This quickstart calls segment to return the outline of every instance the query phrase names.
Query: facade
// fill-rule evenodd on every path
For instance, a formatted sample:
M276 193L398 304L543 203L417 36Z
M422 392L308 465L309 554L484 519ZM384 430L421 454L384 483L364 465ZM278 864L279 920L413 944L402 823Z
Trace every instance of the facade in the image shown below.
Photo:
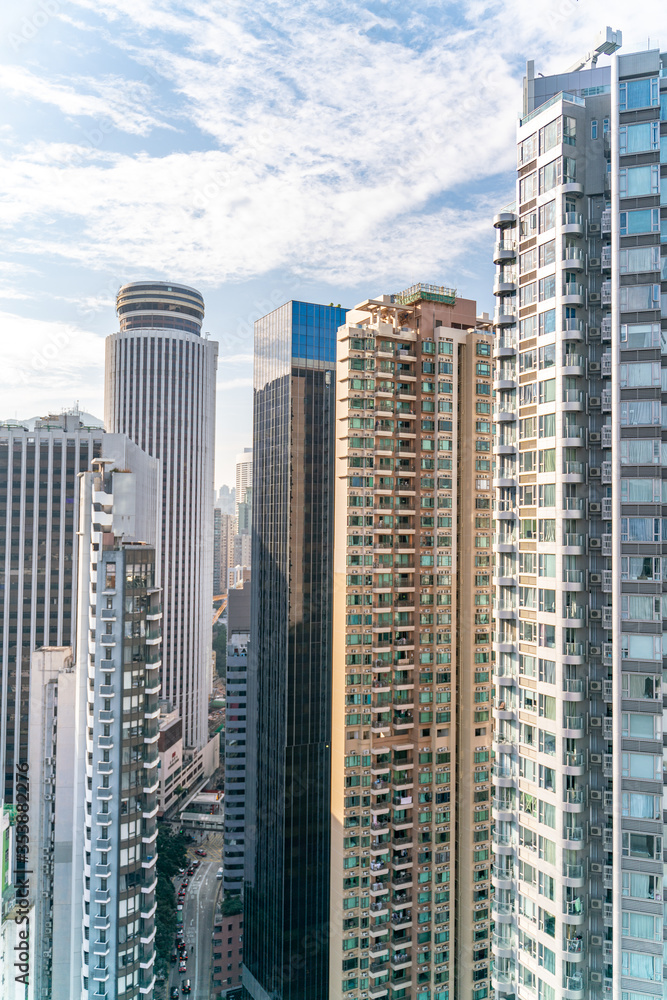
M660 194L667 136L667 56L650 50L614 57L611 66L579 66L557 77L536 77L529 62L518 134L517 204L496 216L496 409L496 559L494 866L494 987L497 998L536 995L542 1000L637 1000L663 994L662 874L663 796L661 671L664 620L662 470L665 465L661 411L667 379L661 366L667 321L667 219ZM596 52L613 52L621 38L608 29Z
M78 543L77 477L101 452L104 433L100 428L85 427L76 411L38 419L33 429L11 424L0 424L0 654L1 658L0 749L0 770L4 779L4 801L11 805L17 764L28 760L29 675L31 650L41 646L73 645L77 600L75 571Z
M126 434L149 454L161 460L163 481L162 494L161 578L164 591L164 642L162 672L162 694L182 715L184 745L198 753L207 741L207 710L211 657L211 605L213 578L213 485L216 343L200 335L205 307L201 295L187 286L152 282L127 284L118 292L117 307L121 330L106 340L105 415L106 429Z
M225 996L229 993L238 991L241 987L243 948L243 924L244 920L242 912L227 916L217 912L213 936L213 965L212 980L214 988L218 990L221 996Z
M79 474L77 502L79 508L77 576L76 656L70 647L43 647L32 653L28 769L30 786L28 871L34 933L30 949L32 995L129 998L153 997L154 921L157 761L157 714L159 691L160 593L153 580L159 536L159 464L121 435L104 435L104 456L91 460L92 471Z
M254 1000L306 1000L326 996L328 990L330 701L331 675L330 647L333 528L333 468L336 332L346 316L344 309L290 301L255 323L254 406L252 624L248 676L247 766L254 779L247 788L244 941L244 985Z
M222 553L221 546L222 522L222 512L218 507L214 507L213 514L213 594L216 595L222 594L221 583Z
M333 687L330 944L329 999L372 997L393 1000L475 1000L489 991L491 932L490 790L491 786L491 521L492 335L477 328L475 304L440 286L416 285L399 295L367 300L348 313L338 341L333 642Z
M247 696L247 660L250 635L250 581L243 588L230 590L227 617L227 631L225 749L224 762L225 774L223 874L223 892L238 895L243 889L245 833L246 766Z
M246 502L246 490L252 489L253 481L253 448L245 448L243 452L237 456L236 462L235 513L238 521L239 513L239 504Z

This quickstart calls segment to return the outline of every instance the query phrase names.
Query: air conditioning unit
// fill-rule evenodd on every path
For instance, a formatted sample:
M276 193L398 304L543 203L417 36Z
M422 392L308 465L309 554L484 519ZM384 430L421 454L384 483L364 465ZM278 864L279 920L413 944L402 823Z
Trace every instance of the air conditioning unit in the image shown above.
M589 583L592 585L600 585L602 582L602 575L598 573L589 573Z
M595 408L600 407L601 403L601 398L596 396L590 396L589 399L589 406Z
M600 293L598 292L591 292L589 295L589 299L590 303L599 303L601 298Z
M602 728L602 717L591 716L590 720L590 724L591 728ZM600 647L591 647L597 649Z
M594 268L599 268L601 263L600 258L595 257L591 257L590 259L589 257L589 267Z
M594 645L589 645L589 655L596 656L601 655L602 650L600 646Z
M590 904L592 910L602 910L602 899L591 899Z
M599 443L601 440L601 434L598 432L589 432L589 443Z
M588 233L600 233L600 223L590 222L588 225Z
M602 828L599 826L590 826L590 836L597 837L602 836Z
M590 760L591 764L602 764L602 755L598 753L590 753Z
M601 620L602 616L601 610L597 609L591 609L590 614L590 618L594 620Z
M589 682L589 690L592 692L601 692L602 688L602 682L593 680ZM593 760L593 755L591 755L591 760ZM599 756L600 755L594 755Z
M601 513L601 502L589 502L589 512L593 514L597 514ZM600 582L602 581L597 581Z
M589 362L589 373L599 373L601 370L601 364L598 362Z
M601 549L601 539L592 537L589 540L589 549ZM594 470L591 470L592 474Z
M591 800L596 801L602 801L602 792L599 790L590 790L590 796Z
M602 983L602 974L599 972L591 972L589 975L590 983ZM591 945L601 946L602 942L602 937L595 935L591 937Z
M602 873L603 867L602 863L596 862L592 862L590 865L590 869L592 873Z

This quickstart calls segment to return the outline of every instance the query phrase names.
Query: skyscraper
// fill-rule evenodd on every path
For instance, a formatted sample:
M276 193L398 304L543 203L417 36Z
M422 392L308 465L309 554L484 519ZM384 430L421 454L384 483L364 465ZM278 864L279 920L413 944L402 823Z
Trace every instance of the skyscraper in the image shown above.
M254 1000L311 1000L326 997L328 988L330 698L331 683L331 599L333 528L333 468L336 332L345 317L344 309L290 301L255 323L253 497L252 627L248 671L247 771L252 777L247 788L244 944L244 985Z
M216 343L200 335L205 307L200 293L186 286L159 282L137 282L121 287L116 301L121 330L106 339L105 418L107 429L126 434L149 454L162 460L162 578L164 597L164 635L162 674L162 695L182 713L184 745L199 751L207 741L207 704L211 656L211 607L213 572L213 485Z
M159 464L121 435L104 435L104 457L92 460L92 470L80 474L78 563L77 652L73 659L71 647L45 647L33 652L31 664L29 770L29 830L27 859L17 848L17 872L27 871L27 895L33 910L30 981L37 996L153 997L155 945L155 875L157 826L159 658L161 608L155 583L161 478Z
M489 991L491 930L490 790L491 786L491 484L492 335L477 327L475 303L442 286L418 284L397 295L366 300L349 313L339 332L338 357L333 635L332 806L329 1000L369 997L475 1000Z
M225 737L225 753L224 757L225 775L223 877L223 891L233 894L240 894L243 888L245 832L247 707L247 653L250 634L250 580L243 587L229 590L229 600L227 612L227 651L225 689L226 693Z
M494 989L501 998L533 993L543 1000L660 997L663 977L662 908L663 769L661 681L665 630L662 477L667 458L661 439L667 381L661 359L667 327L667 226L660 200L667 115L666 56L655 49L614 57L611 66L596 66L598 55L616 51L621 36L607 28L592 53L559 76L543 77L528 63L518 135L517 203L496 216L497 372L497 463L495 733Z
M235 495L236 512L237 521L239 518L239 504L246 502L246 490L251 489L253 481L253 448L245 448L243 453L238 455L236 461L236 478Z
M78 473L89 469L91 460L101 454L104 432L98 427L85 427L76 411L49 416L36 421L33 429L13 424L0 424L0 643L2 695L0 714L0 770L3 777L5 802L12 804L17 762L27 760L28 738L30 656L33 649L42 646L73 646L77 595L75 569L78 547Z

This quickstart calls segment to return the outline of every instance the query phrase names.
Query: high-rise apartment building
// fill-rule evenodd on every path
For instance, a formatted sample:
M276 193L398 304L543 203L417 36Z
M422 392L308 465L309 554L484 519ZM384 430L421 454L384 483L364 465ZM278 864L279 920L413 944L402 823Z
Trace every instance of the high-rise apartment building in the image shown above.
M345 309L291 301L255 323L254 410L252 622L248 669L248 703L247 766L252 778L247 784L244 940L244 985L254 1000L324 1000L328 989L331 629L336 331L345 318Z
M224 757L225 779L223 874L223 892L237 895L243 891L245 833L246 767L247 705L247 659L250 634L250 580L243 587L229 590L227 614L227 649L225 686L226 696L225 731L225 753Z
M246 490L252 489L253 479L253 448L245 448L243 453L238 455L236 461L235 511L238 521L239 515L239 504L246 502Z
M158 463L121 435L104 435L104 457L92 460L92 470L79 475L78 599L75 658L70 647L44 647L32 653L28 772L30 795L27 884L33 911L30 981L36 996L116 997L131 1000L153 996L155 947L155 874L157 829L159 654L161 608L156 578L161 476Z
M528 65L518 137L517 202L496 217L496 415L496 559L494 867L494 988L498 997L536 996L543 1000L637 1000L663 994L663 791L662 682L665 603L663 476L667 458L662 440L667 388L663 349L667 327L667 221L664 196L667 131L667 56L655 49L614 57L611 66L596 66L598 55L616 50L621 36L607 28L593 54L559 76L544 77Z
M491 908L491 521L492 335L477 328L475 304L445 287L419 284L398 295L367 300L349 312L339 332L336 438L333 679L331 877L329 999L369 997L393 1000L473 1000L490 985Z
M105 423L108 430L126 434L151 456L161 459L163 480L162 499L161 576L164 595L164 639L161 695L177 708L182 716L184 746L200 750L208 740L207 716L211 654L211 605L213 577L213 485L215 386L217 344L201 334L204 311L203 296L188 286L159 282L138 282L121 287L116 301L121 330L106 339Z
M6 804L12 804L17 763L28 760L28 734L30 658L33 650L41 646L73 646L77 599L75 568L78 548L78 474L90 468L90 461L101 454L104 432L98 427L85 427L76 411L38 419L32 429L14 424L0 424L0 655L1 659L0 762Z

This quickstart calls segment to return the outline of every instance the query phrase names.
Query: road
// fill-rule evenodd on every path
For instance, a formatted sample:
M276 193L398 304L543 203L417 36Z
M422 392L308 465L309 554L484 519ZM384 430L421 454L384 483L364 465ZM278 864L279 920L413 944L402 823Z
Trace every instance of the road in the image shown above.
M186 892L183 914L184 939L188 956L187 965L187 973L178 973L178 963L171 967L167 997L174 986L180 989L184 979L190 979L192 987L191 1000L210 1000L210 987L212 952L212 938L216 901L222 883L215 877L220 864L214 856L201 859L201 864L192 877ZM177 877L175 883L177 889L183 878ZM194 852L188 851L189 858L194 857Z

